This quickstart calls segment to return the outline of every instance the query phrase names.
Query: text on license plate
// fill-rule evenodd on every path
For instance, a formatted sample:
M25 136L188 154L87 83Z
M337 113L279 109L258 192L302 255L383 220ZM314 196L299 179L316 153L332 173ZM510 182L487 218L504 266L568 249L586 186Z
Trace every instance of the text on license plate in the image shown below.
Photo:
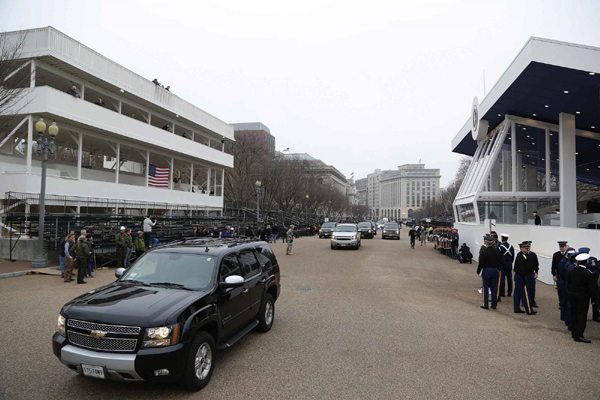
M81 364L82 371L85 376L87 376L101 379L105 379L105 377L104 368L100 366Z

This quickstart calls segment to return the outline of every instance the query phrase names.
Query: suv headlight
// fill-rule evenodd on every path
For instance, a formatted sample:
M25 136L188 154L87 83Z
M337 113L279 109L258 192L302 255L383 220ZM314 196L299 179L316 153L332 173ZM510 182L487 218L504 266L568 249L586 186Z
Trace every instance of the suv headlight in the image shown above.
M355 234L353 237L352 235L352 240L356 240L357 238L357 237Z
M179 337L179 324L174 324L176 325L158 327L146 329L142 345L142 348L162 347L177 344Z
M396 234L399 234L399 230L398 231L397 229Z
M61 315L58 316L57 327L57 334L58 332L61 336L66 337L65 327L66 319Z
M370 229L369 228L368 233L372 233L372 230Z
M319 233L322 233L322 231L323 230L319 229Z

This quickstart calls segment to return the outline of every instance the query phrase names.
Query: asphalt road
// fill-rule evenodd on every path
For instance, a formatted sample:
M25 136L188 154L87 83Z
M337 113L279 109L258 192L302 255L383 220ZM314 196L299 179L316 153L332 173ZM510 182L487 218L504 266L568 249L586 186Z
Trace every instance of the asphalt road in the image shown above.
M475 265L461 265L439 254L430 246L411 250L405 237L400 241L382 241L379 236L372 240L364 240L361 250L330 250L328 239L306 238L295 240L293 256L285 256L285 245L280 242L273 246L282 268L282 295L277 302L274 328L266 334L252 332L230 349L219 352L215 372L209 385L199 393L186 392L175 385L152 385L144 383L122 383L81 377L61 364L52 353L51 340L59 310L64 303L85 291L113 280L113 271L102 271L86 285L65 284L57 277L34 275L0 280L0 399L153 399L217 399L288 398L292 399L491 398L600 399L600 324L589 320L586 335L593 344L575 343L560 320L555 288L539 283L537 292L538 315L513 314L511 297L499 304L498 310L482 310Z

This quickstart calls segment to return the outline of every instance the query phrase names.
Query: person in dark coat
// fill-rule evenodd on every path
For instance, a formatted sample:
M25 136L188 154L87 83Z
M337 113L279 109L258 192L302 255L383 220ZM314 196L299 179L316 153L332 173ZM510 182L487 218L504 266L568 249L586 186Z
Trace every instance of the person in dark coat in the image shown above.
M459 258L459 262L462 263L471 263L472 265L472 260L473 256L468 245L466 243L462 243L464 244L460 247L459 254L460 254Z
M565 259L567 248L567 241L558 241L559 251L555 252L553 256L551 267L551 274L552 272L554 282L557 284L557 288L559 303L559 308L561 308L561 315L562 313L562 302L563 304L562 296L562 292L559 288L559 284L560 276L558 272L558 266L561 260Z
M513 290L513 284L512 271L515 254L515 250L513 246L508 243L509 235L504 232L501 236L501 241L499 245L499 249L503 256L503 267L501 271L500 283L499 290L499 297L505 297L505 292L508 297L511 297ZM505 291L505 283L507 287Z
M577 342L590 343L592 342L584 337L584 332L586 327L586 323L590 302L595 305L596 301L593 297L595 293L595 281L592 272L587 269L587 262L590 254L582 253L576 257L578 267L572 270L568 276L568 289L571 305L572 331L572 337Z
M88 246L90 251L90 255L87 259L86 268L86 277L93 278L92 272L95 263L94 262L94 249L93 236L90 232L86 236L86 243Z
M496 310L498 298L499 279L503 265L503 259L502 254L495 246L496 242L494 238L486 235L484 238L486 248L479 260L477 271L478 276L481 273L483 284L483 303L480 307L484 309L489 309L488 294L491 290L491 308Z
M81 235L78 240L77 244L71 247L69 251L71 256L75 259L75 266L78 270L77 279L77 284L85 284L84 278L86 271L87 260L90 255L90 251L88 245L85 243L87 238L83 235Z
M120 229L120 233L117 234L115 238L117 268L124 267L124 263L126 251L128 244L125 231L126 229L123 225Z
M533 213L534 217L535 225L541 225L541 219L537 212L538 211L534 211Z
M594 286L595 290L592 296L594 303L592 306L592 319L597 322L600 322L600 315L599 304L598 300L600 300L599 289L598 284L600 272L600 264L597 258L590 256L587 262L587 269L591 271L594 276ZM577 250L581 253L590 254L590 248L586 247L582 247Z
M514 285L515 283L513 300L515 313L521 313L525 312L521 309L521 302L525 305L525 311L528 315L536 314L537 312L533 310L531 305L529 289L527 285L527 274L530 268L529 266L529 262L531 258L529 255L530 246L530 242L525 241L519 244L521 251L516 255L514 266Z
M220 236L220 232L218 228L215 226L214 226L212 231L211 236L217 238Z

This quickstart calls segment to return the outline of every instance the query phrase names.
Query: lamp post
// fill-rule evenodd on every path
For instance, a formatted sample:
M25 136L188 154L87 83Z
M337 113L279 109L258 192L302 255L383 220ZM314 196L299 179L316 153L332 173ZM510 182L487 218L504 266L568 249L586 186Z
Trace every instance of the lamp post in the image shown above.
M308 206L309 196L308 194L305 196L306 200L305 212L306 214L306 225L309 226L308 210Z
M257 226L259 225L259 221L260 217L259 218L260 211L259 207L260 199L260 193L261 183L258 179L255 183L256 190L257 196Z
M46 174L46 166L48 158L48 153L53 154L55 145L55 139L59 131L59 129L54 121L48 130L50 137L50 143L43 135L46 129L46 125L43 120L41 117L35 125L35 128L38 133L37 146L37 154L43 153L42 163L41 188L39 202L38 244L37 249L37 254L31 265L34 268L44 268L48 266L48 261L44 256L43 249L44 231L45 209Z

